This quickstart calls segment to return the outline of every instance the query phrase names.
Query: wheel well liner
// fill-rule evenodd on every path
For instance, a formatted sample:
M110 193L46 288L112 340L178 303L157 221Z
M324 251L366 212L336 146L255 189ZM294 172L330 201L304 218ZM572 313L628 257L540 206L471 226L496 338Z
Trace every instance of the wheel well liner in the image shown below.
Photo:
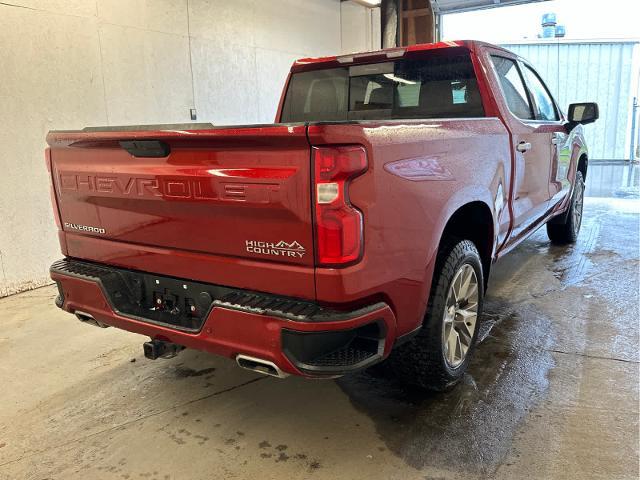
M447 222L441 238L441 245L444 238L449 237L453 237L470 240L474 243L480 255L482 263L484 278L485 287L486 286L492 261L494 241L494 226L493 217L490 209L487 204L481 201L475 201L466 204L457 209Z
M577 167L577 171L581 172L583 176L583 180L586 180L588 165L588 158L586 154L582 154L579 159Z

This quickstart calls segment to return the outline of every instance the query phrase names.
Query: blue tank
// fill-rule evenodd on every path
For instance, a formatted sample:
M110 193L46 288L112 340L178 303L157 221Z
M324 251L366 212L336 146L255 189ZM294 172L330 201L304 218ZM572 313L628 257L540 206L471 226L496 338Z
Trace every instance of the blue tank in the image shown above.
M542 26L544 27L551 26L555 26L557 22L557 18L555 13L550 12L542 15Z
M566 29L564 25L557 25L555 28L555 37L564 37L566 34Z
M554 26L544 26L542 29L542 38L554 38L556 35L556 27Z

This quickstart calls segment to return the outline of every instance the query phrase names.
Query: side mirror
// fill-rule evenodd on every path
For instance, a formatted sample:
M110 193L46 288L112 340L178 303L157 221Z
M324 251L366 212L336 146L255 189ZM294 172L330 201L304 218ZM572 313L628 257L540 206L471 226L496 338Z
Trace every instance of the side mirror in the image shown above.
M578 124L586 124L595 122L599 117L599 109L597 103L593 102L585 102L583 103L574 103L569 105L568 114L568 120L572 127Z

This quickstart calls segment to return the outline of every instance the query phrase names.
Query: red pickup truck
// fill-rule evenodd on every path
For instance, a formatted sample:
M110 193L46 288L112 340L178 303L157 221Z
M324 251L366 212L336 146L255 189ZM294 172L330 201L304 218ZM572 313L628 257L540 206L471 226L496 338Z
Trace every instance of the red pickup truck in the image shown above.
M58 285L57 305L82 321L103 327L112 326L151 337L144 347L147 358L169 357L186 347L234 358L241 367L276 376L333 377L365 368L387 358L399 378L422 387L442 390L462 378L474 346L491 264L545 223L552 242L573 243L579 231L588 158L581 125L596 120L599 112L595 103L571 104L566 118L532 65L508 51L486 43L460 40L342 56L299 60L291 67L274 124L221 127L205 124L86 128L79 131L50 131L46 160L51 175L53 204L64 259L52 264L51 277Z

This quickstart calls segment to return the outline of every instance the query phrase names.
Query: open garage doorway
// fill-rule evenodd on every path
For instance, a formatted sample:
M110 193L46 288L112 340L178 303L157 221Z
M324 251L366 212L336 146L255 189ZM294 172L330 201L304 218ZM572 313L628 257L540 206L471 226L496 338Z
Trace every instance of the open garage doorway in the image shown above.
M601 117L598 122L585 127L585 135L589 144L589 177L585 195L601 197L639 198L640 175L637 163L640 156L639 142L640 44L636 21L640 7L633 2L614 0L603 9L600 2L568 0L552 1L487 10L446 13L440 17L441 39L446 40L469 38L487 41L501 45L528 60L542 76L561 108L586 98L598 102Z

